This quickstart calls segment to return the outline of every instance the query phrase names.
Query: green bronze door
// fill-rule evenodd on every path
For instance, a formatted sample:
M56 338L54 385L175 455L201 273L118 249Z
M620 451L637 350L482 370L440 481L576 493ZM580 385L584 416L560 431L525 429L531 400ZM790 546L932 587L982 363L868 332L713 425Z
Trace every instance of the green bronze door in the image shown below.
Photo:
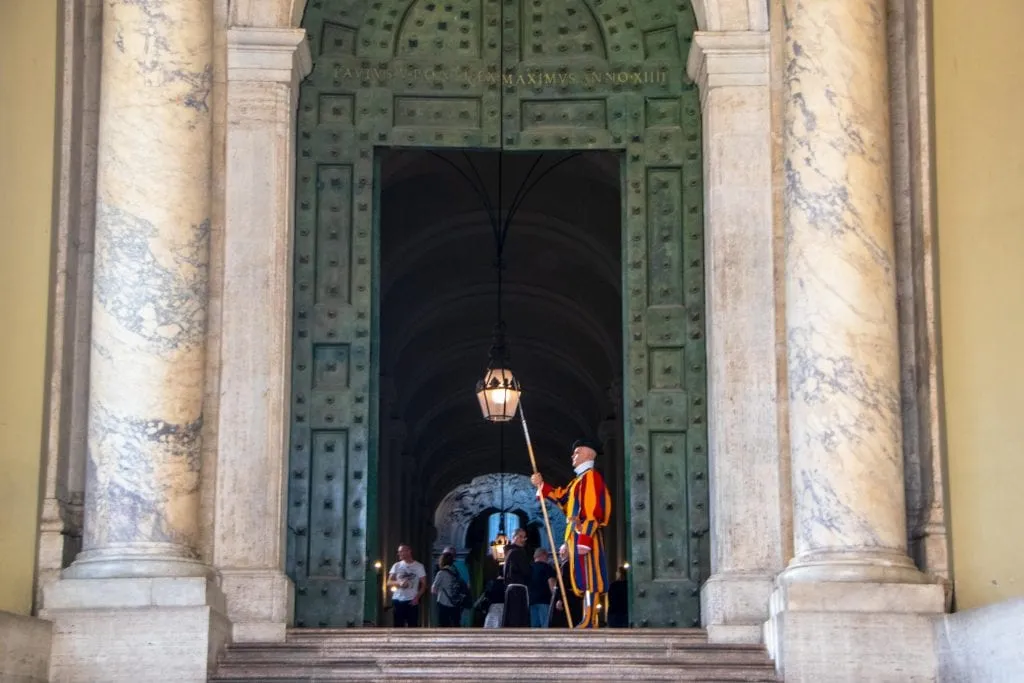
M626 519L631 561L631 619L635 626L693 626L699 624L699 587L709 571L703 263L702 166L698 92L683 73L695 21L688 2L580 0L414 0L310 0L304 19L315 67L302 86L298 116L294 282L293 378L287 571L296 583L296 626L356 626L375 619L377 583L367 560L375 556L377 400L377 243L374 163L376 147L406 147L526 150L611 150L620 153L623 197L623 420L628 500L614 502Z

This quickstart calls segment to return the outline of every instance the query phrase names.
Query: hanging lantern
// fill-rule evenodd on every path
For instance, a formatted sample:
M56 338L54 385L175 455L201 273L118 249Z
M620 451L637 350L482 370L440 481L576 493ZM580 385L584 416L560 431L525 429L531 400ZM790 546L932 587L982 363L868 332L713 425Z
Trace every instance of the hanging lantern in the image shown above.
M484 378L477 383L476 392L479 404L484 418L492 422L505 422L513 420L517 412L521 390L519 383L509 369L502 367L497 368L489 368Z
M506 550L509 543L509 540L502 530L497 535L490 545L490 549L492 556L499 565L503 564L505 560Z

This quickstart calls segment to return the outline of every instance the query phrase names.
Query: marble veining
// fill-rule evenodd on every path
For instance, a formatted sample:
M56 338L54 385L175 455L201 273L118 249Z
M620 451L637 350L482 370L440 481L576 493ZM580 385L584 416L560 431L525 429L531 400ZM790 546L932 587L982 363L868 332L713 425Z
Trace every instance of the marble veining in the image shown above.
M167 260L156 258L153 242L159 237L153 223L102 201L97 206L96 261L94 300L151 351L162 354L169 351L181 351L204 343L209 220L188 228L187 242L170 247Z
M107 4L111 6L118 4L136 7L146 15L150 20L166 22L172 21L172 17L164 12L164 8L168 4L168 0L108 0Z
M889 555L906 547L901 435L894 239L892 212L885 13L882 0L841 0L827 3L785 0L784 144L787 336L795 517L796 555L875 548Z
M199 535L199 511L203 418L203 388L207 326L211 208L212 124L209 103L212 81L212 16L210 0L106 0L103 13L100 114L86 488L84 558L96 575L138 574L146 571L124 559L140 555L171 560L194 557Z
M188 509L198 495L200 466L198 446L202 424L201 419L185 424L171 424L161 421L118 416L104 409L102 404L94 403L90 424L90 443L87 466L87 505L95 523L87 525L86 547L135 541L163 541L190 545L195 541L189 519L179 519L178 511Z

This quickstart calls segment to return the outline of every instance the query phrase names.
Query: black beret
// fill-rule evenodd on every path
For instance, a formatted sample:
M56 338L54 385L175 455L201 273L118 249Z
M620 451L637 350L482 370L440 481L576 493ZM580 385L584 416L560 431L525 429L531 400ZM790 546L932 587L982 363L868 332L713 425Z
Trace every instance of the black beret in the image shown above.
M573 442L569 451L572 452L579 447L587 447L595 451L596 454L601 455L602 450L599 442L593 439L585 438L580 438Z

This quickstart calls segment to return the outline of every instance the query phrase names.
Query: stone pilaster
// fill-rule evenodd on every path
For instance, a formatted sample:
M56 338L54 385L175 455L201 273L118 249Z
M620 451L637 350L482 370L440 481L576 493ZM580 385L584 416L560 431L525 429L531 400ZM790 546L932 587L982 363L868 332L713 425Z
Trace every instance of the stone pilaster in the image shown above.
M206 329L211 162L212 8L209 0L187 0L164 4L109 0L103 6L92 311L88 441L83 550L59 581L45 587L43 616L54 621L50 676L61 681L136 681L155 670L177 681L203 681L226 635L222 595L210 578L210 569L197 559L204 361Z
M214 564L221 573L235 640L283 640L287 623L292 619L292 583L284 574L291 346L289 291L291 284L295 112L298 82L310 68L308 49L302 29L230 28L227 39L227 91L226 186L222 308L220 334L221 354L233 360L220 366Z
M777 339L776 265L771 196L771 142L767 32L697 32L689 58L688 71L701 88L704 146L709 379L709 440L710 452L712 575L702 588L702 619L711 639L720 642L760 642L775 576L785 565L780 493L783 469L779 432Z
M901 438L899 352L891 173L891 149L885 0L839 0L827 3L785 0L784 153L785 157L786 311L791 430L795 555L774 593L768 642L787 681L930 680L936 675L929 616L943 609L943 592L915 568L908 557ZM907 665L905 652L921 652L922 656ZM905 665L897 670L891 665L899 657Z
M102 8L99 0L63 4L60 36L61 76L58 80L58 100L60 108L60 133L57 143L57 167L60 181L55 203L51 334L45 444L46 452L37 558L36 600L41 605L44 586L58 580L62 571L81 550L89 383L90 322L99 94Z

